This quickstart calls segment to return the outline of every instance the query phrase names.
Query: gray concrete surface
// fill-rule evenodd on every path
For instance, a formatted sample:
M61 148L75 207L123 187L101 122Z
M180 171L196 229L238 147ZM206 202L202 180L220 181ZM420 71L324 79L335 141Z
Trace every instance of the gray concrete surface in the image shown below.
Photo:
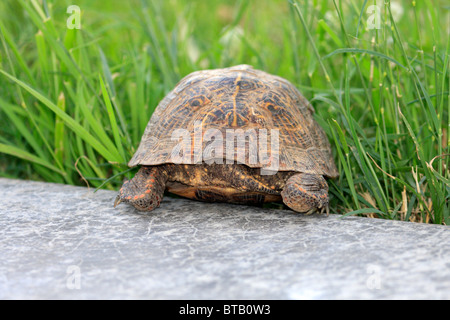
M353 217L343 218L339 216L305 216L288 211L222 204L210 204L166 197L160 208L149 214L140 214L128 205L112 206L116 192L100 191L94 194L86 188L36 182L0 179L0 299L7 299L450 299L450 235L448 227Z

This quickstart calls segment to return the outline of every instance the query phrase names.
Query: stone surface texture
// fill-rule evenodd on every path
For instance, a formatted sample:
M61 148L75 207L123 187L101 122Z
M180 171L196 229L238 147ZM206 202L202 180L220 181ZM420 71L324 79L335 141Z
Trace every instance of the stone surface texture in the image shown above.
M159 208L148 214L139 213L129 206L121 205L114 209L113 204L117 192L101 190L95 193L86 188L38 182L0 179L0 299L450 299L450 232L448 227L354 217L303 215L290 211L224 204L212 204L166 197Z

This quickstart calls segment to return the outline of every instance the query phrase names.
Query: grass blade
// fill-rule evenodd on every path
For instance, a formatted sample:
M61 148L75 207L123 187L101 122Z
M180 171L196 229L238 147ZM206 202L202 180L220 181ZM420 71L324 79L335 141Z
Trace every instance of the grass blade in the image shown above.
M113 155L96 139L71 117L60 109L52 102L40 93L32 88L28 85L0 69L0 73L7 77L14 82L24 89L32 95L51 110L63 120L69 128L70 128L78 135L101 154L104 158L111 162L120 162L121 159Z
M379 57L390 61L394 63L400 67L406 70L408 70L409 69L395 59L386 55L382 53L366 49L350 48L342 48L334 51L322 57L322 61L333 56L337 54L348 53L365 53L370 55Z
M113 135L115 142L115 144L118 149L121 156L119 163L121 163L125 162L125 155L120 136L115 116L111 101L109 97L108 93L102 78L103 77L99 76L100 84L103 97L107 110Z
M45 160L30 153L14 146L8 145L1 143L0 144L0 153L3 153L8 154L39 165L43 166L56 172L64 176L66 172L62 171Z

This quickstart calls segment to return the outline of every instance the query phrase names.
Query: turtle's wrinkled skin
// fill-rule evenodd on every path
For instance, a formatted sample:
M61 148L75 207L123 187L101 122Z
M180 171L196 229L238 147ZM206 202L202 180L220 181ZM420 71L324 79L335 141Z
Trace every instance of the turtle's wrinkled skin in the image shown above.
M141 165L140 169L133 179L124 183L114 203L126 202L131 204L138 210L149 211L159 206L165 190L187 198L212 202L216 201L243 204L260 204L265 202L282 201L294 211L305 212L328 209L328 186L325 178L334 178L338 176L327 137L313 117L314 110L309 103L291 83L284 79L252 68L246 64L229 68L199 71L189 74L159 103L147 126L138 149L129 163L130 167ZM194 164L174 164L171 157L174 149L180 142L171 135L175 129L186 129L191 134L192 142L199 125L203 132L214 129L226 136L227 129L254 130L259 136L260 129L279 130L279 148L273 150L268 146L269 151L279 159L278 171L271 175L260 175L264 165L254 152L256 148L249 148L249 142L243 146L236 143L233 154L245 154L245 162L238 164L212 163L213 157ZM195 158L196 148L191 148L191 159ZM203 140L202 150L206 149L208 141Z

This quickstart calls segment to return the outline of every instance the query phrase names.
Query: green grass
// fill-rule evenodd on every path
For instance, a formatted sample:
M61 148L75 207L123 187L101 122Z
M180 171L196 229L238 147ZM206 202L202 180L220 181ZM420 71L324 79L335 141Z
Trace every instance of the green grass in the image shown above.
M333 147L341 177L330 182L331 211L335 213L442 224L450 224L449 118L450 7L442 1L382 1L380 29L367 29L368 8L374 1L276 1L270 0L210 1L76 1L82 12L80 30L67 28L69 1L30 0L0 2L0 176L118 189L123 178L134 174L126 165L137 147L144 129L156 105L182 77L195 70L223 67L244 63L288 79L311 101L316 110L316 119L326 131Z

